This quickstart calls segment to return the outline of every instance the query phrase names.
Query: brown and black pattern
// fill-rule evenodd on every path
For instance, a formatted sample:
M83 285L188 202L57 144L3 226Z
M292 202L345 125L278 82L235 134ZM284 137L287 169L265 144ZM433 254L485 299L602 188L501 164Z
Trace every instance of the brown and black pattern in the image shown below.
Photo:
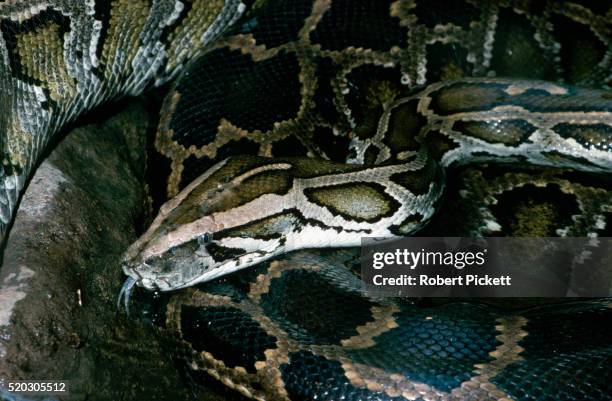
M442 227L441 235L455 229L463 235L609 235L612 222L609 171L612 96L604 90L612 85L611 8L606 2L581 1L371 0L153 0L68 1L20 0L0 3L0 240L4 238L26 182L47 147L66 123L105 100L136 94L182 74L165 101L155 147L172 169L166 180L167 196L179 195L161 209L162 220L151 230L163 236L213 213L238 209L266 195L302 194L301 203L235 226L225 221L214 222L219 231L202 233L167 250L189 271L192 255L204 248L215 262L244 257L248 244L223 245L222 240L254 239L284 247L287 232L372 235L371 225L393 216L389 234L410 235L441 209L429 230ZM610 318L609 300L506 312L475 304L450 303L427 309L409 300L374 300L361 292L352 255L302 253L172 296L167 313L167 328L178 337L182 355L194 370L202 371L248 397L264 400L318 399L453 400L604 399L610 395L604 374L610 361L609 329L597 324ZM441 199L442 168L469 161L555 165L597 171L599 175L579 174L569 170L524 170L501 167L453 171L447 184L454 198ZM552 325L576 339L598 332L590 343L549 337ZM173 269L170 262L158 257L164 269ZM246 156L281 157L272 160Z
M168 0L154 1L147 0L73 1L20 0L0 3L0 91L2 95L2 170L0 174L0 242L4 242L7 228L12 218L25 185L49 144L55 143L59 131L68 122L104 101L127 95L137 95L153 85L160 85L176 74L188 60L200 52L203 45L211 42L245 11L245 7L239 0L195 1Z
M177 351L194 369L206 372L248 398L263 400L328 399L369 400L507 400L540 399L544 396L577 399L588 395L603 400L607 391L604 377L595 377L609 356L599 351L610 348L605 336L610 336L608 328L599 329L590 349L570 339L580 334L585 327L594 327L612 312L608 301L572 302L508 312L485 304L445 301L436 306L419 306L408 299L386 300L371 298L362 292L359 278L351 272L356 255L350 252L312 254L302 252L264 265L248 276L233 275L224 280L221 294L216 283L209 283L173 296L168 305L166 327L178 337ZM562 384L568 364L577 369L594 364L584 378L590 384L570 386ZM559 339L552 344L548 335L550 325L558 326ZM221 295L244 291L240 298ZM250 333L246 342L241 333ZM574 312L580 317L573 321Z
M182 179L186 160L199 160L196 176L227 156L217 151L225 146L234 155L321 157L318 176L335 175L324 160L361 162L367 165L413 162L420 166L388 177L414 195L427 195L432 183L443 183L442 167L461 165L468 161L555 165L609 172L607 157L592 160L553 146L557 141L572 140L581 148L610 152L610 100L604 89L610 82L609 26L604 10L557 2L499 2L447 1L442 5L406 0L379 2L303 1L259 2L216 48L200 60L187 79L173 86L156 141L157 150L172 161L173 172L168 181L168 195L175 195L191 181ZM251 399L287 399L492 400L538 399L540 393L511 386L519 374L528 388L546 388L545 396L579 398L589 390L540 382L525 366L531 366L522 343L531 335L528 327L538 312L506 313L481 305L450 304L440 309L421 309L409 302L379 302L344 286L343 291L334 293L342 283L353 282L342 269L339 277L325 270L333 258L302 254L258 268L248 289L241 283L240 300L208 295L206 286L171 299L168 327L182 339L185 349L194 349L178 325L193 323L181 316L182 307L199 308L204 316L221 312L275 339L266 351L259 349L248 367L237 368L231 357L199 350L199 357L186 357L196 371L204 371ZM449 174L451 198L438 199L433 207L441 210L426 232L441 236L453 229L460 235L603 235L610 224L610 182L603 173L596 177L559 170L522 171L511 167L499 167L486 175L487 169L461 169ZM351 221L369 222L389 216L400 207L384 186L371 181L306 187L302 190L309 204ZM307 223L299 207L220 232L218 239L245 237L279 239L285 226L326 225L323 221ZM432 215L415 210L388 228L394 235L409 235L425 225ZM237 100L226 85L240 86L264 107L252 108ZM575 39L554 22L566 19L581 28ZM239 353L230 333L218 332L214 335L229 339L228 352ZM548 364L546 370L563 366L570 352ZM525 148L554 144L534 157ZM194 114L206 121L198 126L180 115ZM186 99L185 93L195 87L204 92ZM601 381L596 381L595 398L605 392ZM550 306L552 314L574 309ZM254 82L240 83L245 70ZM342 309L347 303L355 306L351 314ZM295 168L303 161L284 159ZM260 147L237 142L246 138ZM532 371L543 370L540 359ZM289 188L286 180L275 189ZM270 74L260 80L261 68ZM260 194L271 192L259 184ZM220 53L227 60L214 62Z
M427 235L445 231L455 236L507 236L530 237L566 236L571 237L597 236L608 237L612 226L610 210L612 203L611 181L609 175L586 175L560 169L540 170L527 167L520 168L505 166L489 166L485 169L480 169L470 166L449 174L449 194L440 207L440 213L435 216L423 235Z
M346 155L355 144L350 142L351 137L366 139L376 133L378 115L389 102L408 93L415 84L483 75L552 80L597 87L606 84L608 79L599 72L609 70L607 38L610 29L599 9L597 13L582 5L507 1L493 2L485 6L468 1L454 1L435 6L415 1L401 0L382 5L365 1L357 5L339 1L281 1L271 6L263 1L244 17L214 51L202 58L184 83L176 85L171 106L166 109L156 145L158 150L172 161L172 173L168 181L168 193L171 197L190 182L182 179L183 163L187 159L199 174L226 156L243 152L272 157L276 142L292 141L302 155L337 158L337 153ZM478 101L483 110L498 105L519 103L528 110L540 111L553 101L539 99L548 95L545 91L529 90L517 97L503 92L503 87L458 84L455 95L450 88L443 90L447 100L433 94L432 107L442 115L471 110L470 98L489 98L490 102ZM560 41L550 22L557 17L570 18L592 33L593 47L603 48L584 80L567 78L560 59ZM412 115L400 112L392 114L405 129L391 129L385 139L400 151L419 147L410 137L427 121L415 111ZM265 108L251 107L231 96L219 97L218 93L234 93L227 84L241 87L241 95L256 103L265 104ZM476 122L469 122L476 136L495 137L492 129L478 130ZM185 88L201 88L204 92L188 98L181 96ZM565 103L565 111L580 111L581 101ZM346 150L333 152L320 146L331 141ZM246 137L260 146L246 146L239 140ZM186 123L182 113L189 115L189 120L201 118L201 123ZM367 161L373 161L374 148L369 148ZM220 52L228 53L221 62L215 61ZM272 77L284 77L273 84L266 81ZM517 128L527 135L530 127ZM510 128L505 121L498 130ZM223 145L229 152L217 153ZM609 110L608 101L599 106ZM599 107L592 100L587 107ZM257 109L257 117L247 117ZM286 57L295 57L296 61L286 61ZM529 122L515 122L514 127ZM197 175L189 168L190 177Z

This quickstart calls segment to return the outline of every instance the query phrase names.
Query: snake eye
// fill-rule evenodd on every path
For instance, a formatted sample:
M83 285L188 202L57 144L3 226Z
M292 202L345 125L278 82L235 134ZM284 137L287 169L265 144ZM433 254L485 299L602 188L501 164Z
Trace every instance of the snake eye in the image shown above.
M208 233L205 233L201 235L197 238L198 244L203 245L211 242L212 240L212 234Z

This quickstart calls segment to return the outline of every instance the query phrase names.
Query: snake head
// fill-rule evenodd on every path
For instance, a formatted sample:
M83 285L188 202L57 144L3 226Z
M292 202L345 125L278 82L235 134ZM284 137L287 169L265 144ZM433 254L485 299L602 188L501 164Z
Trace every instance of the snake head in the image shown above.
M207 251L206 247L212 236L206 232L191 239L178 244L164 244L164 239L150 242L140 248L141 243L136 243L129 249L124 258L122 265L124 273L133 279L136 284L149 290L162 291L168 291L188 286L207 279L202 277L205 273L215 266L215 262Z
M285 235L294 224L290 221L273 220L248 230L248 224L269 213L271 203L282 209L292 201L290 194L286 197L270 193L271 184L278 184L283 179L276 173L284 174L289 165L273 163L266 159L245 156L228 159L214 166L195 180L175 197L163 205L151 226L125 253L122 266L124 273L134 279L136 284L149 290L168 291L186 287L218 277L255 264L285 251Z

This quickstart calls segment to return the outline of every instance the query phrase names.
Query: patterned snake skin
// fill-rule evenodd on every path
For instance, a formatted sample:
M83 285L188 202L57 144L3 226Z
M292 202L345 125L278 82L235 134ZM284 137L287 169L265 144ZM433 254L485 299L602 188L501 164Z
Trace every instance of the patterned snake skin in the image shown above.
M455 207L473 209L473 216L464 216L461 235L607 235L612 207L609 173L612 168L612 95L606 90L612 82L612 9L603 2L445 0L440 2L352 0L160 0L68 1L0 1L0 124L3 167L0 171L0 237L6 234L20 195L39 160L67 122L108 99L137 94L179 76L165 100L155 144L168 198L149 230L127 251L124 270L129 277L123 290L126 302L134 284L153 290L173 290L243 271L172 295L165 310L165 326L179 344L174 351L195 371L209 375L246 397L264 400L507 400L610 399L611 330L599 323L609 320L612 309L609 299L550 305L510 312L479 304L452 302L425 309L411 300L380 300L361 293L353 252L299 252L273 261L269 259L294 249L357 245L362 236L410 235L444 212L442 194L445 184L462 188ZM474 162L561 167L565 170L464 170L454 184L445 181L455 167ZM514 206L505 196L509 193L532 202ZM537 203L540 192L552 192L552 203ZM555 212L568 198L567 219ZM545 224L532 224L536 216L549 216Z

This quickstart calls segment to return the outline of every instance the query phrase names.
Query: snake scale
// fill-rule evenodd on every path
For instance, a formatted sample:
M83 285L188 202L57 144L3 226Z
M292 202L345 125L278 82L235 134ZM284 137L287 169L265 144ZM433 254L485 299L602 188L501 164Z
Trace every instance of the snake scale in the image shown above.
M155 145L168 199L149 229L126 253L123 269L129 277L122 291L127 303L133 285L164 291L204 284L176 292L165 306L165 327L178 339L176 352L195 371L209 375L246 397L263 400L513 400L610 399L612 348L609 322L612 309L609 299L540 306L519 312L504 312L484 305L455 302L424 309L412 300L377 300L361 292L352 252L300 252L271 260L293 249L358 246L361 237L411 235L436 216L450 167L480 163L548 166L603 177L603 188L567 173L476 175L476 184L461 192L468 198L484 192L490 203L478 209L484 222L470 232L481 235L496 230L491 211L504 202L489 199L511 189L555 185L559 203L568 195L578 199L578 211L553 234L602 236L610 211L609 174L612 168L612 25L612 9L607 2L502 0L483 3L469 0L422 1L416 0L58 0L0 1L0 153L0 237L6 235L23 190L45 151L56 141L66 123L103 102L174 81L165 100ZM240 270L226 279L212 280Z

